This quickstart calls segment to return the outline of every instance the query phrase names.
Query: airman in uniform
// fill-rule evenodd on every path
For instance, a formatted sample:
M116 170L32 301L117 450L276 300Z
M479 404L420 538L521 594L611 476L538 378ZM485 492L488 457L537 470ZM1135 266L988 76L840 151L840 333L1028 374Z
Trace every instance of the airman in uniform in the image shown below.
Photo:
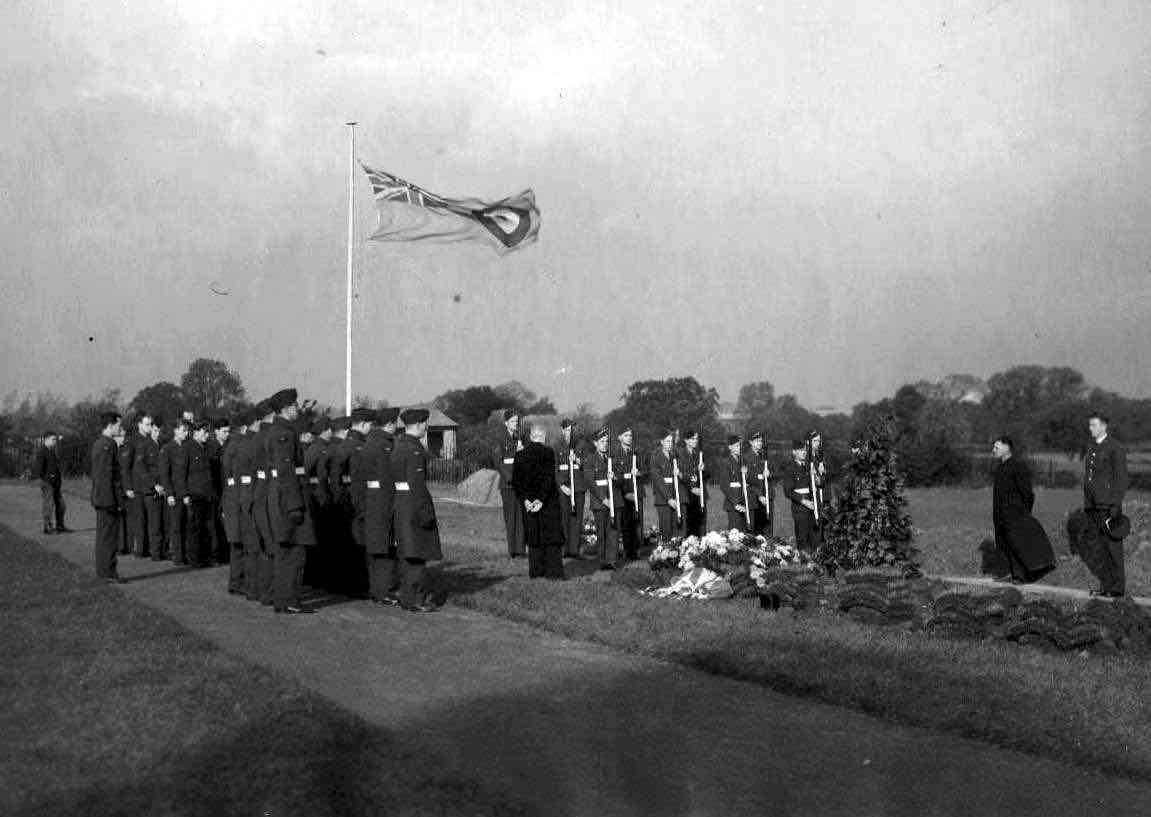
M307 546L316 544L314 530L310 524L300 480L304 470L296 423L298 419L297 391L290 388L279 391L269 399L269 406L276 414L267 431L265 439L268 467L268 517L274 546L273 571L273 605L275 612L287 614L312 613L312 609L301 604L300 599Z
M792 442L792 459L785 471L783 481L783 490L785 498L790 502L790 509L794 524L796 546L810 556L813 555L819 544L817 525L815 515L815 502L812 496L810 467L807 458L807 443L800 438Z
M161 484L164 490L166 508L165 512L167 529L167 556L173 564L181 565L186 563L187 512L183 502L187 452L186 444L190 433L190 427L187 422L181 419L175 424L172 437L161 450L158 469Z
M751 496L745 497L747 470L742 458L742 439L736 435L731 435L727 438L728 456L721 461L719 468L719 486L724 498L723 508L727 516L727 530L735 529L746 533L748 529L748 503Z
M238 412L232 417L230 427L236 431L224 443L220 456L221 504L221 515L224 535L229 551L228 559L229 567L228 592L234 595L244 595L246 584L244 571L243 542L240 517L241 492L239 462L241 452L246 442L248 412Z
M556 480L560 493L560 501L565 527L565 542L563 555L568 558L582 559L581 548L583 521L586 493L586 483L582 465L582 453L580 443L576 436L577 424L572 420L564 419L561 424L561 437L556 446Z
M91 450L91 489L90 500L96 512L97 523L94 550L95 570L98 577L110 582L120 581L117 569L118 529L118 516L120 504L119 471L116 447L113 439L121 429L121 418L117 412L105 412L100 416L101 434L93 443Z
M678 478L678 470L674 446L675 430L670 427L662 431L659 447L649 460L649 472L655 509L661 538L665 543L679 535L681 507L677 499L676 482ZM685 496L680 492L681 501Z
M499 484L509 557L514 558L526 556L527 551L525 541L522 516L512 482L512 474L515 454L525 446L519 434L520 413L513 409L507 409L503 414L506 432L500 444L496 446L493 455L500 478Z
M684 431L682 438L685 446L678 453L678 458L681 483L681 495L686 504L683 515L682 536L702 536L706 525L706 480L709 475L699 446L700 442L699 432L695 430Z
M643 533L643 519L642 508L644 497L642 478L638 454L634 446L634 430L628 425L619 432L613 454L612 461L616 492L623 495L624 501L616 520L625 560L632 561L638 559L638 551Z
M583 469L596 528L597 543L601 570L614 570L619 556L619 531L617 524L625 499L619 491L614 490L613 473L615 466L609 455L610 428L605 425L594 436L595 450L584 459Z
M363 530L369 580L369 593L374 603L386 606L400 606L400 574L394 529L395 484L391 472L391 456L396 444L396 427L399 411L394 408L385 408L379 412L378 426L369 433L360 456L364 478Z
M764 452L764 438L762 433L757 431L749 437L749 449L744 456L747 467L748 490L750 495L752 522L751 533L755 535L771 536L773 529L771 502L773 487L770 465Z
M424 409L407 409L400 415L406 430L397 438L389 459L389 467L394 489L394 531L397 554L402 563L400 599L403 609L413 612L432 612L439 608L431 599L426 573L426 562L442 560L441 544L433 500L426 484L428 454L420 439L426 435L429 412Z
M213 513L215 494L210 451L208 441L213 429L210 420L200 420L193 429L191 442L187 447L186 465L182 481L184 488L183 503L188 511L188 533L185 558L190 567L206 567L212 565L211 556Z
M257 408L263 412L262 420L252 443L254 475L252 513L260 547L253 564L247 566L252 569L256 584L256 595L251 599L267 606L273 606L274 557L276 550L269 514L269 491L271 466L269 448L269 437L277 412L268 399L262 402Z

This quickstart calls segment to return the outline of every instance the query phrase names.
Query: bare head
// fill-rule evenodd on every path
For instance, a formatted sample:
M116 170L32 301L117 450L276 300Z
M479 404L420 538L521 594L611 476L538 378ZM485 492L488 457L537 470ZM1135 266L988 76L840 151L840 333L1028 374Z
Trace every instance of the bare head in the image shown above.
M547 435L547 430L542 424L533 424L530 428L529 433L529 437L532 442L543 443L546 441Z

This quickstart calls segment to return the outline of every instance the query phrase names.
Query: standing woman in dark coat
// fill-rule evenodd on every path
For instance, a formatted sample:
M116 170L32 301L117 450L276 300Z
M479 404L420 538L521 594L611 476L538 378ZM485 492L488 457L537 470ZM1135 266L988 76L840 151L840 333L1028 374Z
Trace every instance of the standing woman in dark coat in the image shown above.
M530 578L564 579L562 550L565 540L565 522L555 478L556 464L554 451L544 444L546 432L542 426L532 426L529 443L514 455L511 483L523 518L524 538L528 549Z
M1013 457L1013 441L1005 435L995 439L992 453L1001 461L995 470L993 493L993 520L996 544L1009 563L1010 579L1013 583L1028 583L1038 579L1054 568L1054 555L1044 530L1031 515L1035 497L1030 473L1025 464Z

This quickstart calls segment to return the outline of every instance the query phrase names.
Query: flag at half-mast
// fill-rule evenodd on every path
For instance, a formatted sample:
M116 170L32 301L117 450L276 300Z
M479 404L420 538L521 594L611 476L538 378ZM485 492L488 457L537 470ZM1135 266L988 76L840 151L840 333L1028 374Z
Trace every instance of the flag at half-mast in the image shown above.
M377 227L368 240L379 241L426 241L434 243L476 240L486 243L502 254L519 249L536 240L540 226L540 215L531 189L496 202L487 202L476 199L454 199L434 194L391 174L369 168L360 162L370 180L378 213Z

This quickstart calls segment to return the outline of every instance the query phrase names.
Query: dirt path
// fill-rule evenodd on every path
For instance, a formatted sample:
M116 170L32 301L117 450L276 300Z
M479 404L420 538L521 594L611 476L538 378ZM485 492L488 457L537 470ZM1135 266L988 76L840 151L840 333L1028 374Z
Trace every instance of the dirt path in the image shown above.
M1151 787L953 737L891 725L848 711L780 695L755 686L555 636L502 620L450 607L436 615L418 616L354 601L327 607L314 616L278 616L224 592L226 567L195 571L128 558L120 561L127 584L109 587L178 620L229 651L282 672L372 722L410 735L450 767L485 775L543 815L958 815L1151 814ZM74 500L68 518L78 533L40 537L39 492L26 485L0 485L0 521L51 551L91 570L94 513Z

